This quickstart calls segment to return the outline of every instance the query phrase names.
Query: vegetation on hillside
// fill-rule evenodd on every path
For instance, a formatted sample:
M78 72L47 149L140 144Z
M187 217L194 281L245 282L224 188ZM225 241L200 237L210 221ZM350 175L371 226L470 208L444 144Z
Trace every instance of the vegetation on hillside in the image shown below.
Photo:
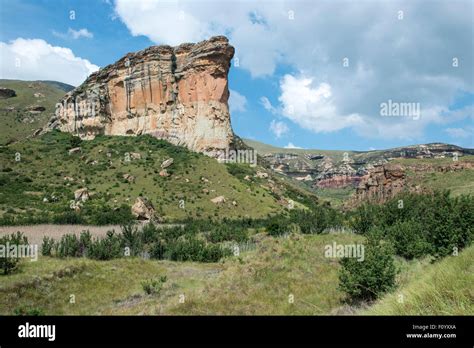
M378 315L474 315L474 293L472 287L474 283L474 246L470 246L455 256L449 256L434 264L424 267L418 264L412 265L413 271L410 275L397 290L383 297L371 307L360 312L361 314Z
M450 197L449 191L423 195L409 194L402 194L383 205L365 204L347 215L349 225L358 233L365 235L368 240L364 262L359 262L352 258L345 258L341 261L340 286L346 293L350 301L370 301L376 299L394 287L396 274L394 254L407 259L430 257L435 260L452 255L457 256L461 250L470 245L474 238L474 196Z
M226 217L236 219L265 217L269 214L279 214L286 208L279 200L290 198L304 205L316 200L315 196L276 180L277 194L268 184L268 180L254 176L258 169L245 164L223 166L213 159L147 135L136 137L111 137L99 136L90 141L82 141L70 134L53 131L38 138L0 148L0 225L45 223L68 224L124 224L133 219L129 210L138 196L147 197L152 203L161 219L167 221L180 221L190 218L199 219L208 218L221 220ZM92 194L89 200L81 203L80 210L71 208L75 190L86 188ZM172 157L175 162L166 170L170 176L160 176L161 162ZM211 199L223 195L226 201L221 204L212 203ZM250 176L250 180L245 180L232 167ZM68 151L78 146L80 150L72 154ZM126 180L131 175L134 180Z
M54 113L56 105L71 86L51 81L29 81L7 80L0 80L0 87L12 89L16 92L16 96L5 99L0 99L0 145L3 145L22 140L33 135L34 131L38 129L43 128ZM44 111L34 111L34 107L42 107Z

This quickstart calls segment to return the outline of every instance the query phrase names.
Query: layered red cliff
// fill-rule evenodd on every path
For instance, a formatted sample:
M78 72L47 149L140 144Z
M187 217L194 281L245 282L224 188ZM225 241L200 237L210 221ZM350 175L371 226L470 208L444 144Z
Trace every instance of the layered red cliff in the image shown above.
M139 52L128 54L115 63L104 68L93 74L80 86L67 94L56 109L56 114L48 126L64 131L74 133L85 139L90 139L99 134L110 135L131 135L150 134L178 145L183 145L194 151L201 152L214 156L220 151L228 149L233 140L228 103L229 94L227 77L234 49L222 35L194 44L183 44L177 47L163 46L153 46Z

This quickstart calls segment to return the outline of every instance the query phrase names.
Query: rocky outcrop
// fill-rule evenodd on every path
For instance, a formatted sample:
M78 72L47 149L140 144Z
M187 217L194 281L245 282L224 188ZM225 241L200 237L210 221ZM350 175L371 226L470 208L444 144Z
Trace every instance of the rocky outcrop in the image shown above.
M150 220L154 219L155 215L155 210L152 204L148 199L141 197L137 197L137 198L134 204L131 209L132 214L139 220Z
M225 197L223 196L220 196L216 197L212 199L211 200L212 203L217 204L221 204L226 202Z
M323 167L323 171L316 177L315 186L319 188L340 188L352 185L353 186L360 181L360 176L356 176L357 172L349 163L343 163L338 166L332 166L330 161L325 161L321 166Z
M406 187L406 183L405 170L402 166L394 164L385 164L387 165L376 166L372 169L369 172L365 177L363 177L358 187L354 196L354 202L372 202L381 203L393 197L404 190Z
M32 105L26 108L26 110L30 113L37 114L35 113L40 113L46 110L46 108L42 106L38 105Z
M75 191L74 194L75 201L80 201L84 202L88 200L90 198L90 194L87 188L82 188Z
M172 165L174 161L173 157L168 159L162 162L161 167L163 169L164 169Z
M188 43L176 47L164 46L153 46L136 53L130 53L115 63L104 68L93 74L80 86L67 94L56 109L56 115L51 120L48 127L76 134L85 139L90 139L99 134L110 135L132 135L149 134L177 145L183 145L194 151L201 152L214 156L230 147L234 138L231 127L228 103L229 93L227 77L234 51L226 37L220 36L194 44Z
M0 87L0 99L5 99L13 97L17 96L15 90L7 88Z
M0 99L6 99L16 97L16 93L15 90L8 88L0 87Z

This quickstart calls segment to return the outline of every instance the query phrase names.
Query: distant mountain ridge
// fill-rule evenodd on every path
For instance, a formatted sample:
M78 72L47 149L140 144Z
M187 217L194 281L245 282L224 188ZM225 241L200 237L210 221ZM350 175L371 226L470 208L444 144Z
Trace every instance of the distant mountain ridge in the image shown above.
M330 200L337 196L338 203L347 199L354 193L358 193L357 199L359 203L374 197L378 200L382 201L403 190L428 191L434 188L441 189L445 188L454 189L456 194L473 192L470 182L474 181L473 175L474 149L465 148L451 144L437 143L403 146L391 149L367 151L352 151L278 148L252 140L244 139L245 143L254 148L267 166L274 171L301 183L321 196L327 196ZM394 171L392 163L398 165ZM398 173L394 177L393 172Z

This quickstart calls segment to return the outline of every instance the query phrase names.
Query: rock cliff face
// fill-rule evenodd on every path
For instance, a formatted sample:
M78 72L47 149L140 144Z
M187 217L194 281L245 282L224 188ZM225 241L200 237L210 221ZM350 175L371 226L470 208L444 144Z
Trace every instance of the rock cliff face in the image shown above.
M361 181L357 189L355 196L356 201L363 202L373 202L382 203L406 189L405 176L405 169L399 165L385 164L387 165L378 166L374 167Z
M219 36L194 44L187 43L176 47L164 46L153 46L136 53L130 53L116 62L91 75L82 85L67 94L56 109L56 115L50 122L49 127L76 134L85 139L91 139L97 134L112 135L132 135L149 134L177 145L183 145L194 151L202 152L214 157L218 151L230 148L233 140L228 103L229 94L227 77L234 51L226 37Z

